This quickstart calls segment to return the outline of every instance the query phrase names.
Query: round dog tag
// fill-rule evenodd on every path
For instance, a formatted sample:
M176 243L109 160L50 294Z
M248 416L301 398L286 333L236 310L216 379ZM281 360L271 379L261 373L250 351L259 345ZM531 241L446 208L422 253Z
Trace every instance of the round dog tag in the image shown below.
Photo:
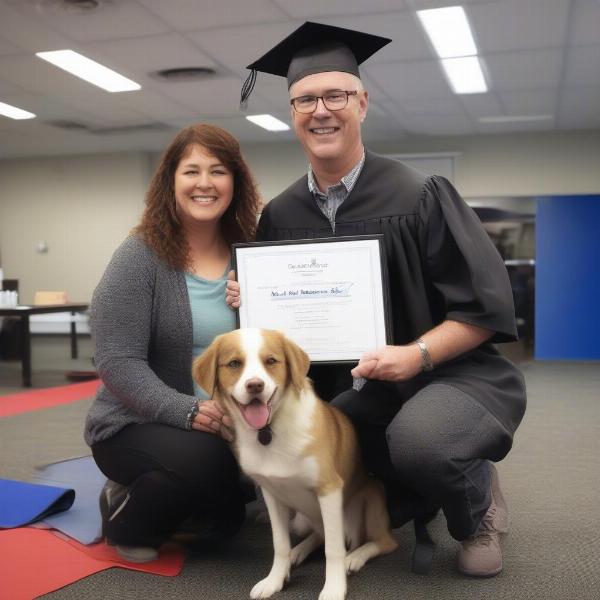
M272 439L272 432L269 426L266 426L258 431L258 441L263 445L267 445L271 443Z

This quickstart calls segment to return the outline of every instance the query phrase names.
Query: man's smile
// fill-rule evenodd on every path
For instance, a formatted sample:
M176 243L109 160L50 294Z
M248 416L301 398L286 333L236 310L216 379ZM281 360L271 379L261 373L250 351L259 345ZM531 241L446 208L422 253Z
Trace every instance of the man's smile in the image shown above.
M340 127L336 127L330 126L332 127L322 127L310 128L310 132L317 135L329 135L334 133L338 131Z

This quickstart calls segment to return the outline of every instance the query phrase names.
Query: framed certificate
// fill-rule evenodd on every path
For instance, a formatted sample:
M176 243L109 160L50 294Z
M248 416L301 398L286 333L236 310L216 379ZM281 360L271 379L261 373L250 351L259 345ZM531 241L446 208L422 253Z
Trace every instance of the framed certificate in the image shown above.
M240 285L241 305L237 313L238 327L253 327L282 330L308 353L313 363L356 362L364 352L377 349L391 342L389 310L389 294L381 235L369 235L279 242L259 242L233 245L233 265Z

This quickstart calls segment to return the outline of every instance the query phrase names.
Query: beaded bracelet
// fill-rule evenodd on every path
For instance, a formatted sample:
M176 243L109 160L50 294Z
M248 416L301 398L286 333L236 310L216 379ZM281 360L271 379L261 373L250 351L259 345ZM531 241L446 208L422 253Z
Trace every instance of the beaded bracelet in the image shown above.
M193 423L199 411L199 407L198 402L195 402L194 404L188 413L186 417L186 429L191 431Z

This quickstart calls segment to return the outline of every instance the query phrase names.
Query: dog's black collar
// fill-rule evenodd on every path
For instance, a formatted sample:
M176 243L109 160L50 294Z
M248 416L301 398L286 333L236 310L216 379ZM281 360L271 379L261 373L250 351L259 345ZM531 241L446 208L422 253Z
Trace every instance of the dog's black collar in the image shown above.
M273 436L272 431L269 425L264 426L266 427L261 428L258 432L258 442L265 446L270 444Z

